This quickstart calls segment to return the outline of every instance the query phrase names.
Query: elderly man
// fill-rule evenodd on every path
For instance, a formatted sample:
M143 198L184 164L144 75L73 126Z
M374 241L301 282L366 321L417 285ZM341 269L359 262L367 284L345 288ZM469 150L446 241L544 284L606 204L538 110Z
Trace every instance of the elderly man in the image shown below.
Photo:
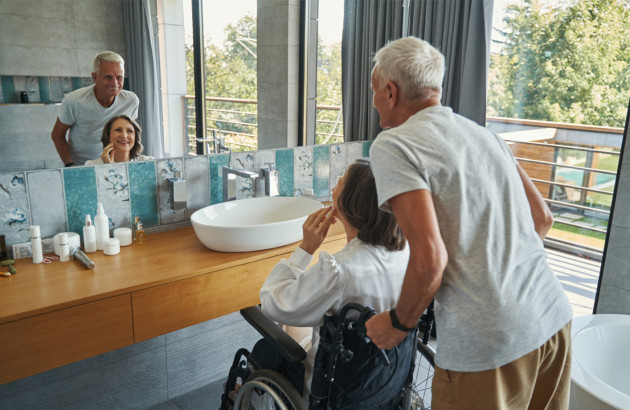
M104 125L112 116L126 115L134 119L138 116L139 99L134 93L122 89L124 81L124 59L116 53L110 51L106 51L96 55L93 61L93 68L92 77L95 84L74 91L65 96L62 102L60 114L55 123L51 136L59 155L65 166L82 165L87 160L91 160L100 156L102 149L101 136ZM66 139L66 132L70 130L68 141Z
M440 105L444 67L443 55L426 42L415 38L404 38L388 44L375 55L372 77L373 104L379 113L383 129L370 149L381 207L394 213L410 245L410 257L399 301L395 309L375 316L367 323L368 335L379 347L390 348L398 344L415 324L433 298L436 302L437 349L432 409L528 409L567 409L570 375L570 328L572 310L562 288L548 264L542 240L553 223L553 218L543 199L501 138L490 131Z

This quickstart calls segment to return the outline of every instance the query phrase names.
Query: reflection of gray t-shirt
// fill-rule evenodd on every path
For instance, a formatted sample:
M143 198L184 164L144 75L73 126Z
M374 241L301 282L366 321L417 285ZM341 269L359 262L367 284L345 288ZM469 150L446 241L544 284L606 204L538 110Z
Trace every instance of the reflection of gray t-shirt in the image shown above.
M119 115L126 115L136 120L138 113L139 99L134 93L126 90L121 90L120 94L116 97L113 104L107 108L98 103L94 93L94 84L74 91L66 95L62 101L59 119L62 123L71 126L70 130L69 145L73 162L78 165L82 165L87 160L99 157L103 149L101 139L102 131L106 123L111 117Z
M561 286L547 262L543 244L535 229L528 201L512 155L508 147L496 134L453 112L450 108L438 106L421 110L398 127L382 132L371 146L370 155L377 184L379 202L384 209L388 208L388 200L401 193L427 188L431 193L440 229L448 254L448 261L436 299L437 347L436 364L445 369L457 371L481 371L502 366L539 347L572 319L572 310Z

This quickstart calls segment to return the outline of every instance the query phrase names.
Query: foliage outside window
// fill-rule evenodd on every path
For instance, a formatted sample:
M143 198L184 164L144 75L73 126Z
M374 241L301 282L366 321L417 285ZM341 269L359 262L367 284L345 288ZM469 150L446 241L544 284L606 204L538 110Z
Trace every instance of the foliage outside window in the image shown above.
M504 15L503 24L493 31L493 48L500 51L491 53L487 105L487 116L547 121L560 123L616 127L624 127L630 90L630 3L626 0L591 0L569 1L533 0L511 1L497 3L506 9L494 11ZM598 210L610 210L611 200L615 175L587 171L588 168L615 172L618 165L619 155L598 152L598 150L619 151L594 142L591 146L576 147L596 150L591 152L564 148L554 150L555 165L549 167L549 202L557 221L549 235L596 248L602 249L608 222L607 214ZM583 229L579 226L590 226L596 230ZM539 153L549 152L541 147Z

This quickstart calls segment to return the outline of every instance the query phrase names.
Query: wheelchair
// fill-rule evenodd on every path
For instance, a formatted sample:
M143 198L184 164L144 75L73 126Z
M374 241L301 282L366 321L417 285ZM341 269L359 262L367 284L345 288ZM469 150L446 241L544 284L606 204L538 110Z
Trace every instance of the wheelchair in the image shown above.
M319 331L320 338L314 362L310 396L307 404L303 398L305 369L302 362L306 357L306 351L274 322L267 318L257 305L242 309L240 313L263 337L255 345L251 352L246 349L240 349L236 352L221 401L220 410L262 409L312 410L345 409L352 410L429 409L434 350L427 344L434 328L432 304L416 328L395 348L388 351L377 348L366 336L365 322L375 313L371 307L349 302L344 306L338 315L326 315ZM238 382L242 384L232 401L229 393L235 390Z

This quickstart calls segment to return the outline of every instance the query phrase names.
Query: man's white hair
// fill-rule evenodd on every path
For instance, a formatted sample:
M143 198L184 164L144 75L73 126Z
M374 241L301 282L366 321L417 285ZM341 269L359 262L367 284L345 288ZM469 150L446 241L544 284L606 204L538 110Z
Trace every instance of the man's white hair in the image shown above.
M105 52L98 53L95 57L93 61L93 73L98 74L100 67L100 62L105 62L120 63L123 67L124 71L124 59L118 54L112 51L103 51Z
M412 100L426 97L437 92L441 99L443 76L444 78L444 56L426 41L413 37L406 37L389 43L378 51L374 57L375 65L373 71L377 71L378 86L382 89L387 82L391 81L395 83L405 98Z

